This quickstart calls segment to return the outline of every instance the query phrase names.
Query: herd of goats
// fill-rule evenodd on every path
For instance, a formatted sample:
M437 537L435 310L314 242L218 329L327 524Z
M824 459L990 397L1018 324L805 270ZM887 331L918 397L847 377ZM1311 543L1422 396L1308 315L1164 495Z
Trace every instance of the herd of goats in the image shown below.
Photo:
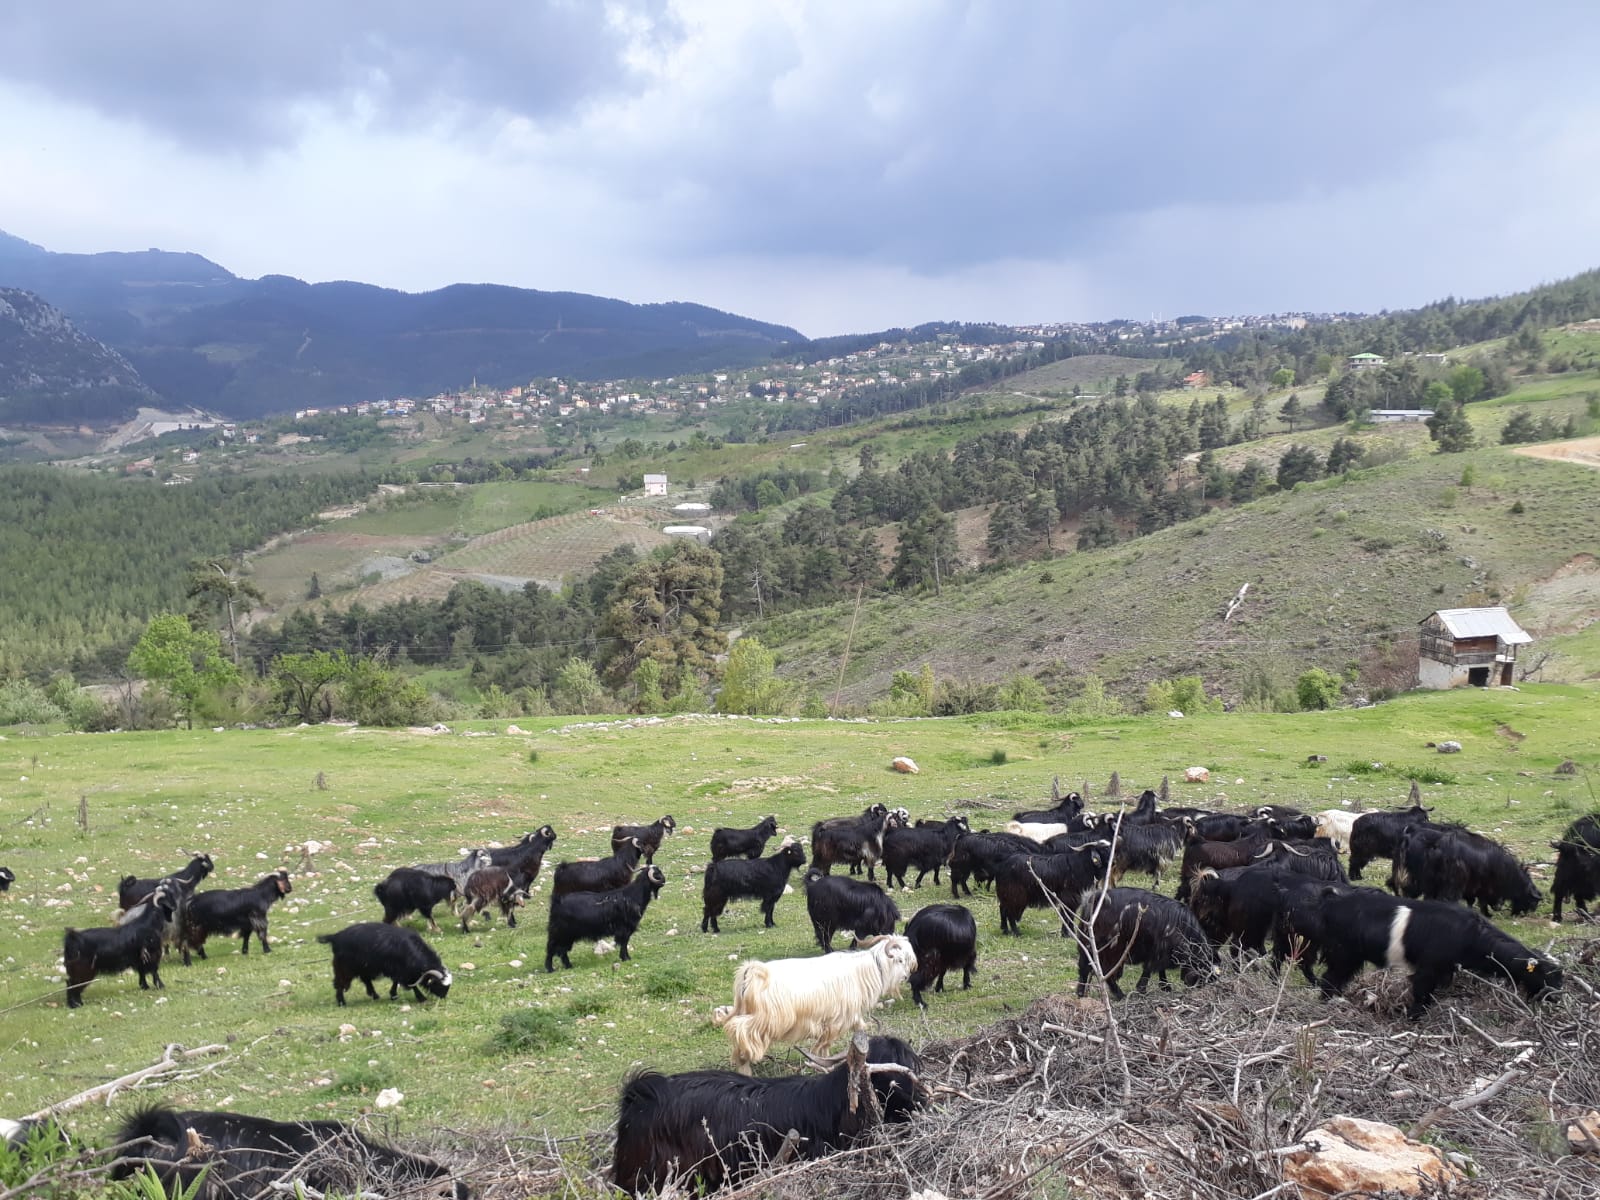
M751 829L715 829L703 878L702 932L714 934L730 901L755 900L768 927L797 870L821 955L738 965L732 1002L712 1014L729 1039L733 1071L635 1072L621 1086L612 1181L631 1196L677 1185L711 1190L780 1155L814 1157L847 1144L871 1121L908 1121L926 1097L913 1048L897 1037L860 1037L877 1005L908 984L918 1006L957 969L967 989L977 962L978 923L965 903L974 883L992 888L1003 934L1015 935L1027 909L1049 909L1078 948L1078 995L1097 977L1116 1000L1125 968L1142 967L1137 990L1173 972L1192 987L1222 971L1222 953L1270 955L1275 971L1291 959L1326 998L1340 994L1366 963L1410 972L1410 1016L1419 1016L1459 969L1513 984L1531 1003L1561 989L1562 967L1492 924L1492 913L1531 914L1544 899L1523 864L1495 839L1434 819L1430 808L1308 814L1274 804L1244 814L1161 806L1151 790L1131 809L1097 815L1052 787L1052 807L1017 813L1002 831L972 831L965 817L911 822L907 811L876 804L859 815L816 822L807 848L788 837L769 855L779 822L770 816ZM438 1163L382 1145L337 1122L279 1122L235 1114L156 1107L133 1114L119 1133L123 1177L148 1165L167 1184L199 1185L195 1200L235 1200L289 1176L324 1191L352 1185L352 1162L371 1180L465 1198L471 1190ZM316 938L330 947L337 1004L358 979L373 1000L379 978L421 1000L448 995L453 978L430 943L400 921L416 913L436 932L435 907L450 905L463 927L494 906L513 927L557 835L548 825L505 847L471 851L459 860L397 869L373 888L384 917ZM160 987L163 951L204 958L208 937L237 935L269 954L268 911L293 888L283 868L247 888L199 890L214 863L203 853L171 876L121 880L116 926L66 932L62 949L69 1007L78 1007L95 977L136 970L141 988ZM544 968L552 973L578 942L614 941L621 960L666 877L652 859L676 824L670 814L648 825L614 827L611 856L553 867ZM1600 811L1577 819L1554 845L1553 920L1572 900L1583 920L1600 892ZM925 905L904 926L892 896L875 882L880 866L891 889L947 873L954 902ZM776 1044L799 1044L813 1071L793 1076L753 1077L751 1069ZM1126 873L1149 873L1155 884L1178 863L1176 898L1119 884ZM1371 862L1389 860L1388 890L1352 885ZM31 1122L0 1122L0 1133L15 1143L30 1135ZM833 1044L854 1034L849 1054L826 1057ZM853 936L851 949L833 951L838 934ZM0 892L15 879L0 867Z

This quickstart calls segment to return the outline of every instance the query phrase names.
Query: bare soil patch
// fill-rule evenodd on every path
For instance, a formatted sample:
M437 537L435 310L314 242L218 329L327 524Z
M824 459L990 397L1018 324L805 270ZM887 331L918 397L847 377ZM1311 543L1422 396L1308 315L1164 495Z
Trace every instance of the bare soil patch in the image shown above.
M1514 447L1513 452L1524 456L1548 460L1565 462L1600 469L1600 435L1553 443L1544 443Z

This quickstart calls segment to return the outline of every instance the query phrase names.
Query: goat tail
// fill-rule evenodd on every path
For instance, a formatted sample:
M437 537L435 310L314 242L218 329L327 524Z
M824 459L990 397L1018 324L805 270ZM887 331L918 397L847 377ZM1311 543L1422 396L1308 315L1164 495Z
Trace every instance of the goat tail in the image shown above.
M315 936L315 940L321 944L332 944L335 938L336 934L330 933Z
M738 1014L727 1017L723 1026L732 1046L731 1058L735 1066L748 1073L747 1066L763 1059L770 1045L766 1018L760 1014Z
M182 1146L185 1140L184 1127L175 1110L163 1104L157 1103L134 1111L124 1122L118 1132L117 1139L120 1144L143 1141L170 1146Z
M64 934L63 944L64 958L69 959L76 957L82 957L84 953L83 936L77 929L67 928Z

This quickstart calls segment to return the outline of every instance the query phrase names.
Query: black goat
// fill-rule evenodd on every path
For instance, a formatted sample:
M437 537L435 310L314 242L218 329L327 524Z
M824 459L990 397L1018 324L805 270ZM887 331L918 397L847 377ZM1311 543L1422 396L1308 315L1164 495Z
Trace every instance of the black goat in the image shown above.
M663 838L675 831L676 822L670 814L661 817L651 824L640 826L618 825L613 828L612 839L613 851L630 839L638 839L643 855L643 860L648 864L653 862L653 857L661 845Z
M1349 875L1352 880L1359 880L1366 865L1374 860L1392 858L1398 845L1400 836L1408 826L1443 828L1428 819L1433 809L1414 804L1407 809L1362 813L1352 821L1349 848Z
M605 892L627 885L643 854L643 845L639 839L631 837L614 846L610 858L559 863L553 872L552 898L576 892Z
M766 927L774 927L774 907L786 890L791 872L806 864L805 850L799 843L789 842L773 855L763 859L729 858L709 864L704 874L702 932L720 933L719 919L731 899L758 898Z
M1084 811L1084 803L1081 794L1077 792L1070 792L1063 798L1059 792L1059 781L1053 781L1051 798L1054 803L1051 808L1039 810L1026 810L1015 813L1013 819L1018 822L1031 823L1061 823L1070 824Z
M451 877L432 873L416 868L397 868L387 877L374 886L373 893L384 909L383 923L394 924L414 911L423 916L432 931L440 932L432 912L435 906L454 899L458 893L457 885Z
M861 863L865 863L869 880L875 879L872 867L882 856L885 829L900 815L880 803L867 808L860 816L825 819L814 824L811 837L811 860L814 868L827 875L832 865L842 863L849 865L853 875Z
M898 1038L874 1037L866 1041L864 1061L841 1063L825 1074L756 1078L722 1070L697 1071L671 1076L639 1071L625 1079L620 1097L612 1182L630 1196L665 1192L674 1185L686 1195L700 1195L743 1179L774 1159L792 1129L799 1137L795 1145L801 1158L818 1158L845 1145L867 1129L875 1107L889 1123L905 1122L922 1101L916 1079L919 1062L909 1046ZM870 1083L872 1097L863 1095L864 1090L856 1080Z
M1556 867L1552 884L1553 922L1560 924L1564 900L1570 898L1574 900L1580 919L1589 919L1587 904L1600 896L1600 812L1594 812L1578 819L1569 826L1559 841L1550 844L1557 852Z
M163 882L175 881L185 885L191 893L200 882L214 871L214 862L207 853L196 854L182 869L160 879L141 879L131 874L121 879L118 892L119 906L125 910L130 909L145 899Z
M605 937L616 938L621 961L630 961L629 943L650 903L664 884L664 873L652 864L640 871L631 882L622 887L602 892L578 892L552 896L547 933L545 968L548 973L554 973L553 959L559 956L564 968L571 969L570 950L577 941L596 941Z
M1181 827L1160 821L1143 824L1133 824L1125 821L1117 833L1111 881L1116 884L1129 871L1151 875L1155 885L1159 886L1162 869L1170 865L1182 852L1184 845L1184 832Z
M14 873L11 869L4 867L0 867L0 893L7 892L14 881L16 877Z
M893 900L874 883L827 875L813 866L804 877L807 908L819 946L826 952L831 951L833 938L838 932L849 931L858 939L893 933L900 919L900 913Z
M1007 859L1018 854L1034 854L1040 852L1041 846L1030 838L1002 832L982 831L961 835L952 848L949 863L953 899L959 899L963 892L968 896L972 894L968 879L983 884L993 882L997 869Z
M1524 866L1504 847L1488 837L1461 829L1410 828L1403 832L1395 849L1389 889L1405 897L1458 901L1477 905L1485 917L1505 903L1515 917L1535 911L1543 898Z
M474 872L467 880L461 912L461 926L464 933L469 932L471 918L487 909L490 904L497 904L508 927L514 928L516 924L515 909L527 902L529 892L512 872L502 867L486 867Z
M391 980L390 1000L395 999L401 987L409 988L419 1003L425 1001L424 989L441 999L447 995L453 980L436 951L414 929L378 922L356 923L336 933L319 935L316 940L331 947L334 985L338 1006L346 1006L345 994L355 979L361 980L369 997L375 1000L379 998L372 982L379 976Z
M232 1112L178 1111L161 1105L136 1111L124 1121L114 1140L125 1152L111 1170L112 1180L128 1180L151 1169L166 1192L193 1196L194 1200L242 1200L267 1194L292 1181L327 1194L424 1195L469 1200L471 1190L436 1162L374 1142L346 1125L332 1121L281 1122ZM283 1187L292 1196L298 1189Z
M508 868L512 865L535 857L542 862L543 855L557 842L557 836L552 826L546 824L534 832L526 833L516 842L509 846L482 850L478 852L489 856L489 865ZM537 874L537 865L533 871Z
M1091 946L1095 953L1109 993L1118 1000L1125 997L1117 982L1127 965L1144 966L1135 990L1145 991L1152 973L1156 974L1163 989L1169 988L1166 972L1177 969L1185 986L1199 986L1217 973L1219 958L1194 915L1182 903L1141 889L1115 888L1105 893L1103 903L1098 891L1084 895L1079 909L1080 937L1077 995L1085 995L1091 970Z
M719 827L712 834L710 848L712 861L716 862L735 857L758 860L762 855L766 844L777 832L777 820L775 816L767 816L753 827L746 829Z
M1106 873L1108 846L1096 840L1093 844L1059 852L1012 856L1000 865L995 876L995 895L999 906L1002 934L1020 935L1020 919L1027 908L1056 908L1061 911L1061 936L1071 936L1069 916L1077 906L1080 896L1095 885Z
M922 993L931 984L936 992L943 992L946 971L962 969L962 988L970 989L970 979L977 966L977 923L970 910L960 904L933 904L918 910L907 923L905 933L915 953L917 966L908 979L914 1002L920 1007L927 1008Z
M239 889L221 889L197 893L189 901L180 937L185 965L189 965L191 950L205 960L205 941L212 935L229 936L242 935L242 953L247 955L250 935L256 933L263 953L271 953L268 938L268 913L274 902L293 891L287 869L280 868L250 887Z
M882 860L888 884L905 887L907 869L915 868L918 872L914 886L919 887L929 870L933 872L936 886L941 884L940 871L948 862L957 838L971 831L966 817L957 816L942 822L914 827L890 827L884 832Z
M83 993L96 976L118 974L130 968L138 973L141 990L148 990L152 979L156 988L164 988L159 972L163 941L163 928L173 913L173 901L159 888L144 904L141 911L129 924L81 931L68 928L64 933L63 952L69 1009L81 1006Z

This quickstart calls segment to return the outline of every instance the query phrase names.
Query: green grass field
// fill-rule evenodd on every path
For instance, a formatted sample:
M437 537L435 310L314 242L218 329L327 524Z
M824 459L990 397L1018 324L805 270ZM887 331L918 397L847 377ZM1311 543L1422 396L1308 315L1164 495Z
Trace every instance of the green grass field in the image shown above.
M1593 773L1600 764L1600 709L1592 690L1541 685L1516 691L1417 694L1377 708L1312 714L1120 719L1086 726L1025 714L884 723L681 718L653 724L521 722L531 733L508 736L505 722L479 723L444 734L333 728L9 737L0 747L0 858L19 878L0 904L0 1070L4 1112L18 1114L154 1061L168 1042L230 1044L227 1060L160 1093L181 1105L232 1107L278 1117L360 1113L384 1086L402 1090L401 1127L469 1129L500 1125L565 1134L606 1125L619 1078L636 1061L672 1070L726 1064L725 1040L709 1021L712 1006L728 1001L735 961L815 953L801 895L784 898L771 931L747 901L730 907L720 937L700 934L699 875L714 825L747 825L774 811L787 831L804 836L814 818L853 813L878 799L925 817L965 812L975 827L994 826L1045 796L1052 774L1073 788L1088 780L1095 808L1112 770L1131 791L1204 764L1210 784L1173 783L1173 802L1238 807L1273 801L1310 808L1401 804L1412 772L1431 771L1427 801L1547 863L1547 841L1595 802ZM458 980L444 1003L333 1001L328 953L313 937L380 914L370 888L394 866L454 857L462 849L552 823L561 837L549 861L603 853L614 821L648 821L670 811L680 826L658 857L669 884L647 915L628 965L578 946L572 971L545 975L542 962L546 877L520 925L429 935ZM58 960L62 927L106 924L120 875L177 869L198 848L216 857L215 886L244 886L282 864L294 871L294 893L273 911L270 957L214 940L208 961L165 966L166 991L141 993L131 975L95 981L79 1011L64 1008ZM999 937L993 900L976 891L981 967L972 990L935 996L925 1018L902 1000L880 1014L884 1028L916 1042L970 1032L1072 982L1075 963L1046 913L1030 913L1017 940ZM92 1138L147 1092L73 1114L74 1130ZM948 896L932 882L899 900L904 914ZM1512 923L1519 935L1542 946L1553 936L1542 916ZM294 848L311 837L329 844L306 873ZM1423 743L1449 738L1463 742L1463 754L1443 759ZM911 754L922 773L903 777L888 769L893 755ZM496 1044L503 1018L520 1013L520 1040ZM1569 756L1584 768L1577 776L1552 773ZM78 829L79 797L86 797L88 831Z

